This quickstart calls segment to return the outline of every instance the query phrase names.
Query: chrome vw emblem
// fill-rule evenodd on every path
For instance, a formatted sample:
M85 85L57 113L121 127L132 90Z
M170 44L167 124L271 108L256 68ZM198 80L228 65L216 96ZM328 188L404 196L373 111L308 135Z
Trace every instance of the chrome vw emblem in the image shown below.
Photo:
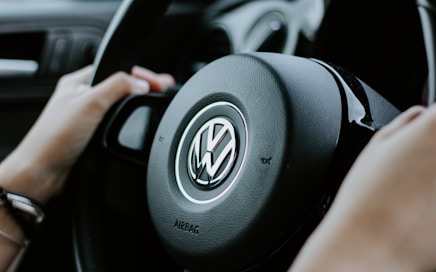
M212 202L218 199L228 192L235 183L245 162L245 158L247 153L248 137L247 125L244 117L241 111L233 104L224 101L220 101L207 105L194 115L184 130L179 141L174 160L175 170L175 179L181 194L188 200L194 203L200 204L204 204Z
M215 117L204 124L197 132L194 137L189 149L187 161L188 165L188 172L192 180L200 186L213 187L221 183L227 176L231 170L236 158L236 144L235 130L232 124L227 119L220 117Z

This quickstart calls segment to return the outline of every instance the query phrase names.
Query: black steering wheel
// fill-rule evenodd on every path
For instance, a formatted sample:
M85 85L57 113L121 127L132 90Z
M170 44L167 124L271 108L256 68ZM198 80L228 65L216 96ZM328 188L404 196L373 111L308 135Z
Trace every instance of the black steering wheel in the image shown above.
M75 209L73 228L76 261L79 271L136 270L153 266L166 271L285 271L308 236L325 214L345 174L358 154L375 132L400 113L398 109L359 79L340 67L319 60L274 53L257 53L232 54L208 64L185 83L178 92L126 97L111 108L71 175L75 185ZM108 31L98 54L92 85L119 69L127 71L136 61L153 28L165 13L170 1L129 1L123 2ZM140 36L130 30L138 26L148 26Z

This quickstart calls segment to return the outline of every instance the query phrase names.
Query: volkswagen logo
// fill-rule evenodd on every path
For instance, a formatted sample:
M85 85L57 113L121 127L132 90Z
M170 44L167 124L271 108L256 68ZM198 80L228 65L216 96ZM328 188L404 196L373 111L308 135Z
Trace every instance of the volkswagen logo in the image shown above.
M187 163L188 161L188 169L191 179L200 186L213 187L217 185L223 180L224 180L231 170L236 157L236 144L235 131L233 125L226 119L222 117L215 117L204 124L198 131L194 137L189 149Z
M199 204L204 204L209 203L219 198L227 192L236 181L240 173L246 157L248 140L247 124L242 112L232 103L222 101L209 104L196 113L185 128L178 143L175 159L175 176L178 188L182 195L191 202Z

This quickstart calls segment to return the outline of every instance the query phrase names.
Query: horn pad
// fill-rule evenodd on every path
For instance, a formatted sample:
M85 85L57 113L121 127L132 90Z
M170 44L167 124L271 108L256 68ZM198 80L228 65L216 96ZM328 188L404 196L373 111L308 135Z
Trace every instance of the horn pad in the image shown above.
M341 96L336 81L324 67L311 60L271 53L255 53L228 56L211 63L191 78L176 95L166 111L156 132L150 155L147 180L147 191L151 218L159 235L170 254L184 267L190 270L200 270L215 271L244 269L255 260L265 258L280 247L296 230L320 197L324 177L332 160L341 128L342 111Z

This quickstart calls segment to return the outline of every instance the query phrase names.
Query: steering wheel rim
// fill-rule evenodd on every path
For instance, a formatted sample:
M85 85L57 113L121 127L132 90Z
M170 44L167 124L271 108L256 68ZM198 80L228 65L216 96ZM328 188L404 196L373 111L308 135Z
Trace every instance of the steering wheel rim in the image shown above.
M242 112L243 119L261 118L247 113L245 109L256 106L246 103L243 97L235 100L221 97L230 95L230 91L225 91L216 96L213 92L201 98L201 85L213 79L215 86L227 87L212 77L216 74L227 77L232 76L225 68L236 65L242 67L248 59L252 60L254 69L268 73L279 93L273 93L273 96L283 96L282 92L299 87L291 87L295 84L287 80L289 69L294 69L293 65L289 66L288 62L295 62L323 72L329 79L325 81L335 87L327 88L336 92L332 118L340 121L333 130L332 141L326 149L340 150L335 152L329 150L325 165L330 164L330 160L352 145L339 139L346 133L348 137L359 135L361 143L349 154L350 162L355 157L377 128L388 122L400 112L380 97L366 85L344 71L339 71L333 66L312 60L289 57L283 58L275 54L249 54L233 57L220 59L189 81L176 96L178 104L169 103L172 96L155 97L146 99L142 96L129 97L116 104L108 113L83 156L73 171L72 178L80 180L76 192L81 194L81 199L77 205L74 223L75 247L77 263L82 271L110 270L106 263L107 258L103 253L107 245L103 243L101 205L105 198L100 190L106 185L94 170L108 169L108 161L101 158L108 153L108 147L100 144L107 141L108 134L117 122L125 122L138 106L148 103L151 108L154 104L146 101L164 101L157 106L164 120L174 119L174 116L167 115L166 108L174 114L174 109L185 103L189 89L199 89L193 93L199 96L181 116L184 121L180 120L177 131L169 133L178 139L184 126L193 118L195 113L201 112L207 105L222 101L230 103ZM132 25L138 25L140 20L147 17L148 25L154 25L163 15L170 1L161 1L157 3L150 1L124 1L110 27L96 58L96 71L90 83L96 84L110 74L121 69L127 71L135 61L147 39L147 34L139 38L127 31ZM337 185L335 184L322 193L318 191L316 201L311 202L311 208L306 210L311 216L295 226L293 231L286 234L286 239L284 239L266 254L263 250L260 255L262 259L268 259L289 245L289 241L305 231L307 235L319 221L328 206L329 200ZM177 260L177 265L168 265L174 269L188 268L193 270L234 269L240 270L258 266L259 262L248 265L245 260L235 266L216 266L218 263L207 264L210 256L196 265L196 258L185 260L186 255L193 254L166 240L163 247L170 252L171 257ZM141 218L144 231L152 233L160 228L155 215L148 215L148 203L139 202L146 211L145 216ZM372 113L368 105L376 107L384 107L388 113L384 115L373 116L375 121L366 124L361 122L368 113ZM166 135L159 126L156 136L148 151L154 153L156 143L162 135ZM341 174L335 179L340 179L348 166L334 164L333 169L340 170ZM145 180L159 180L163 178L147 175L140 176ZM160 247L162 240L156 237L155 241L143 241ZM356 107L363 111L363 115L355 116L351 113ZM293 80L299 81L304 78L295 70ZM287 93L285 101L291 102L295 93ZM171 228L157 235L161 238L172 232ZM256 86L250 84L250 89L255 89L259 95L266 99ZM283 105L281 111L290 114L289 105ZM160 193L159 197L163 196L167 200L173 192ZM148 187L143 190L148 192L147 200L153 196ZM114 52L131 52L125 57ZM338 89L354 86L349 92ZM159 256L165 255L165 251L157 250ZM350 125L344 134L343 124ZM165 210L169 211L176 207L170 205ZM298 110L292 112L291 116L300 114ZM155 162L148 170L158 167ZM319 115L310 122L316 123ZM320 92L311 95L327 95ZM193 215L184 211L181 215ZM264 120L265 122L272 121L271 117ZM306 101L303 107L312 104ZM281 124L286 124L287 120L281 120ZM144 9L150 16L144 16ZM191 246L199 246L195 241ZM125 39L134 41L129 44ZM327 99L332 96L322 96ZM254 234L260 234L255 229ZM200 80L204 77L209 80ZM356 91L355 86L360 86ZM282 141L286 138L278 138ZM172 148L174 153L174 142Z
M117 71L124 71L129 73L132 66L140 56L141 50L146 44L151 33L165 13L171 0L154 1L142 0L123 0L112 20L107 30L94 60L94 71L89 81L89 85L95 85ZM80 179L73 190L80 195L79 200L75 202L72 229L73 233L75 261L77 268L81 271L105 271L109 269L103 253L106 246L102 242L102 221L100 204L103 202L102 195L89 188L88 184L100 184L99 177L89 173L95 173L85 166L91 161L100 161L94 158L101 152L100 148L101 137L104 133L101 125L97 130L93 139L72 172L70 179ZM116 112L116 105L105 115L109 116ZM138 35L133 29L139 28L143 31L143 35ZM106 169L105 165L97 164L96 169ZM91 211L88 210L88 204L95 208ZM102 123L108 123L108 116ZM123 101L119 101L118 105L124 105ZM88 239L81 239L77 237L88 237Z
M130 68L136 63L140 56L141 50L145 45L150 35L164 15L169 5L173 1L169 0L158 1L136 0L123 0L112 20L107 30L94 60L94 72L90 79L90 84L94 85L98 83L115 72L120 71L130 72ZM141 36L134 30L141 28Z

